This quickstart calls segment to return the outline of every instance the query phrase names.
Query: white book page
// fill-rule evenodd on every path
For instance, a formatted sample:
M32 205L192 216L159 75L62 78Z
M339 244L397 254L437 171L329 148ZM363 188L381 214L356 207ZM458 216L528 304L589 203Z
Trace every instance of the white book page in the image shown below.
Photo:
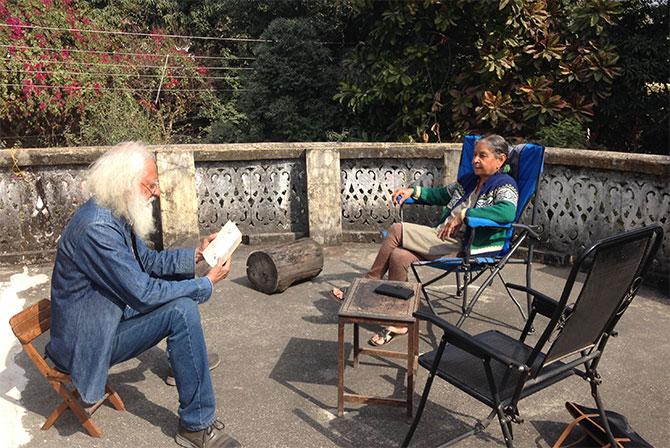
M216 265L220 257L226 260L231 257L236 248L238 247L242 239L242 235L237 226L232 221L228 221L221 229L215 238L206 248L203 252L203 256L206 262L212 267Z

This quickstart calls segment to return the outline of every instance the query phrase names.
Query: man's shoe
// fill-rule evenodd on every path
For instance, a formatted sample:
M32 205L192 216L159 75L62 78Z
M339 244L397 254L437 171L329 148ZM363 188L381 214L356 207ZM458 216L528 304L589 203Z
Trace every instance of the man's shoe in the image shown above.
M181 446L187 448L237 448L242 446L236 439L223 432L225 425L217 419L211 426L199 431L188 431L180 425L178 432L175 438L176 443Z
M216 368L220 365L220 358L218 354L214 352L210 354L208 351L208 365L210 371ZM170 364L168 364L168 370L167 375L165 379L165 383L170 386L176 386L176 382L172 368Z

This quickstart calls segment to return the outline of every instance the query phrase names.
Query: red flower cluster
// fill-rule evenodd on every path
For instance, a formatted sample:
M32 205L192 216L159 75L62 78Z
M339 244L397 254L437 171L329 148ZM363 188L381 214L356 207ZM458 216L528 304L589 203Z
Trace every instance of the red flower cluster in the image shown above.
M23 38L25 34L25 30L24 26L30 24L22 21L17 17L9 16L5 21L6 24L10 26L11 32L11 39L16 40L24 39Z
M154 115L161 108L161 114L183 116L189 108L196 107L198 94L195 90L203 86L204 82L200 77L207 73L206 67L197 65L188 50L176 48L172 39L156 35L170 33L158 29L150 38L122 37L76 31L77 29L95 30L95 25L83 14L79 1L65 0L58 2L51 0L0 0L0 24L5 23L7 27L0 27L0 40L7 43L6 58L0 60L0 70L6 73L7 84L17 84L0 93L0 102L13 100L13 106L3 113L0 109L0 128L6 123L11 123L15 133L59 135L78 128L87 108L106 98L119 92L130 92L148 115ZM167 54L168 64L158 103L154 103ZM33 25L58 29L46 31Z

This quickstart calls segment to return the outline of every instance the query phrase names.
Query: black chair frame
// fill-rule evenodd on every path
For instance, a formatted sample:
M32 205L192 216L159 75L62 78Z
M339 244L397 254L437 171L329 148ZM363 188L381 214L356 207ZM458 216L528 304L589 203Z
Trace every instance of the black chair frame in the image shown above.
M522 423L517 405L520 400L573 375L577 375L587 381L606 430L611 446L617 446L605 416L605 410L598 389L602 381L598 368L602 354L610 337L616 336L616 325L636 294L647 270L663 239L663 230L658 224L624 233L597 242L580 255L573 266L559 301L526 286L507 284L509 288L525 292L533 297L528 319L518 340L497 331L489 331L473 336L430 312L416 311L415 317L432 323L444 332L437 350L421 355L418 363L430 372L413 422L402 445L408 447L420 420L434 379L438 376L491 408L491 414L467 432L449 441L443 446L447 446L485 429L497 415L507 448L513 446L512 423ZM533 347L525 343L538 313L549 321ZM574 304L568 305L578 276L582 271L587 273ZM547 352L542 351L553 336ZM612 285L609 290L603 290L603 284Z

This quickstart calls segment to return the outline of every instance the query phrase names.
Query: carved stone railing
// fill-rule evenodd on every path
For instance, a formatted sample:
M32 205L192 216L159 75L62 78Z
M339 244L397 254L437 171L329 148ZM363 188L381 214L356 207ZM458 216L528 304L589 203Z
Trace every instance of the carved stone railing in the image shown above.
M343 241L378 241L379 231L399 219L398 210L390 205L390 192L397 187L418 183L425 186L436 185L455 178L460 152L460 144L342 143L266 143L258 144L155 146L161 180L162 238L168 244L186 233L205 233L216 230L229 219L235 221L250 242L292 238L308 235L325 244L337 244ZM657 279L667 279L670 269L670 193L667 180L670 176L670 157L548 148L545 169L541 181L536 220L544 229L541 250L572 255L597 239L624 230L657 222L664 227L666 235L653 269ZM108 148L52 148L3 150L0 165L0 263L20 259L45 259L53 254L58 236L71 214L86 198L81 186L85 167L107 149ZM415 207L405 212L405 220L433 224L440 211L426 207ZM523 219L528 221L531 211L527 210Z

